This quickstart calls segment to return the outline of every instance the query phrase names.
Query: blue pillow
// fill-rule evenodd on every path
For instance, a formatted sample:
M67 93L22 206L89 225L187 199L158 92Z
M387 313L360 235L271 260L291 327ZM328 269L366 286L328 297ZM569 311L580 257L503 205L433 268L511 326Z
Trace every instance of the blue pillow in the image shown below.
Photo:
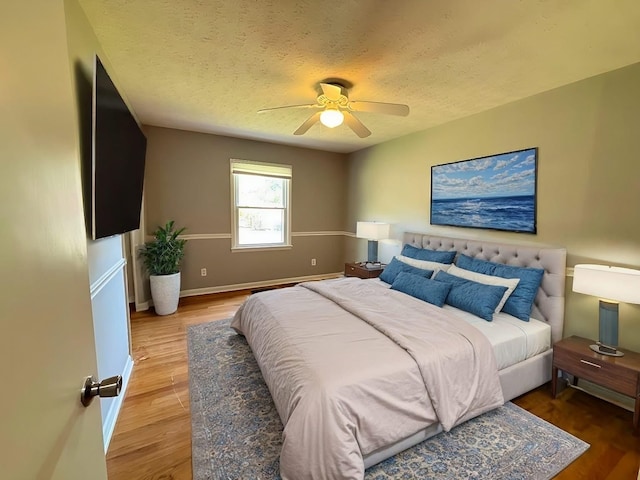
M433 280L451 284L452 286L446 299L446 303L455 307L473 314L488 321L492 321L494 312L502 297L507 289L507 287L499 286L486 285L449 274L443 271L439 271Z
M532 306L538 291L544 273L544 269L506 265L473 258L460 254L456 262L458 267L477 272L507 278L519 278L520 280L515 290L509 297L501 310L523 321L528 321L530 317Z
M451 264L456 256L457 251L438 251L419 248L406 244L405 244L401 252L401 255L415 259L431 261L447 264Z
M409 265L398 260L394 257L390 263L385 268L378 278L387 283L392 284L400 272L412 273L427 278L431 277L433 273L433 270L422 269Z
M411 273L402 272L397 275L390 289L396 290L437 306L442 307L451 288L451 285L443 282L439 282L417 275Z

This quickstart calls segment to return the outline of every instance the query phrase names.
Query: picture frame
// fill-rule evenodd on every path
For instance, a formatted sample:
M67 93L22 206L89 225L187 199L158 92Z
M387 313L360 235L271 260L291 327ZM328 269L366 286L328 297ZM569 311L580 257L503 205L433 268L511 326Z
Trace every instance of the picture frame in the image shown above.
M430 224L435 225L486 229L533 234L537 234L537 175L538 147L524 149L449 163L431 166L431 197Z

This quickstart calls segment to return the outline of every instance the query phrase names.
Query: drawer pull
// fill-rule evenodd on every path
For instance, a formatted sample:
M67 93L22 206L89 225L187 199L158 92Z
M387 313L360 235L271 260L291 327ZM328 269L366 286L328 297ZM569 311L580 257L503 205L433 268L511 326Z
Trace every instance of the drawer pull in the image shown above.
M599 365L595 363L581 359L580 362L594 367L601 368L601 365Z

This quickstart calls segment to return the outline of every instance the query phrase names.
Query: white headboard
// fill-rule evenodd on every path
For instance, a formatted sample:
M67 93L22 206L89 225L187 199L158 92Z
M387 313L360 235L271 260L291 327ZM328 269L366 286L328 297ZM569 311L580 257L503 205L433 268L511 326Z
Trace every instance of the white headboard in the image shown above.
M523 267L543 268L545 272L532 309L531 317L548 323L551 328L552 343L562 340L564 317L564 305L566 262L566 249L562 248L541 246L526 246L512 244L463 239L408 232L403 235L403 244L409 244L417 247L443 251L456 251L471 257L498 263Z

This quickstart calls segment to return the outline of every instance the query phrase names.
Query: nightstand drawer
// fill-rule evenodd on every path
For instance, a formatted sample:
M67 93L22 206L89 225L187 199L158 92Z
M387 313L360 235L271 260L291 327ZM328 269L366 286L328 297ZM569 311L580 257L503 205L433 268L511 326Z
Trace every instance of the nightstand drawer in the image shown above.
M364 279L373 278L377 278L382 272L385 267L381 265L375 268L367 268L357 263L345 263L345 271L344 275L348 277L358 277Z
M575 352L559 349L554 349L554 357L553 362L554 366L575 376L598 384L602 386L632 397L636 397L636 391L638 379L638 373L633 370L604 361L598 359L591 355L581 355Z
M345 276L359 276L361 269L355 265L351 264L345 264Z

